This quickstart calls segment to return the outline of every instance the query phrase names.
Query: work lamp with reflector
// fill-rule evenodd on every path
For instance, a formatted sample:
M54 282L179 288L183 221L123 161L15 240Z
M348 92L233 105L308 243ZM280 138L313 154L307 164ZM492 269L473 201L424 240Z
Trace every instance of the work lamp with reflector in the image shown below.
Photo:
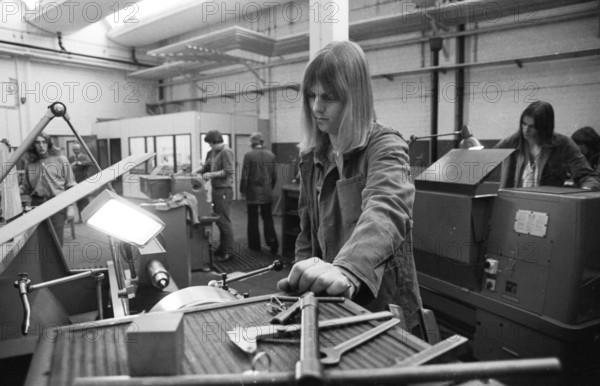
M474 137L472 132L467 125L463 125L461 130L448 133L444 133L422 136L410 135L409 147L415 142L421 139L425 139L430 138L434 139L439 137L448 136L458 136L461 140L458 146L461 149L476 150L480 150L484 148L484 147L478 139Z
M140 247L145 245L162 231L165 226L164 222L154 215L113 192L108 190L104 190L95 198L90 203L82 212L82 219L85 224L95 229L107 234L120 240L134 244Z
M460 135L462 139L459 145L459 148L463 149L476 150L480 150L485 148L481 143L473 134L467 125L463 125L461 132L460 130Z

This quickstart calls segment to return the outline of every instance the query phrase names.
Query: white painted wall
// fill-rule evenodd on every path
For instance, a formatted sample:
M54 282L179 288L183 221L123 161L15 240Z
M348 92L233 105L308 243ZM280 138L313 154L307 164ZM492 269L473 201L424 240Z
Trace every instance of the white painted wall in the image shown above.
M17 146L46 113L48 105L58 100L65 104L72 124L81 135L92 134L92 126L97 119L132 117L146 115L146 103L156 101L156 90L151 83L130 78L126 75L139 67L133 65L47 51L9 44L0 44L0 138L8 138L13 146ZM2 2L2 22L0 26L0 40L54 50L60 50L56 35L36 28L25 21L25 2ZM72 34L65 34L62 39L63 47L71 52L127 62L131 62L131 48L117 45L106 38L108 27L104 22L98 22ZM52 119L45 132L55 135L70 135L71 131L62 119Z

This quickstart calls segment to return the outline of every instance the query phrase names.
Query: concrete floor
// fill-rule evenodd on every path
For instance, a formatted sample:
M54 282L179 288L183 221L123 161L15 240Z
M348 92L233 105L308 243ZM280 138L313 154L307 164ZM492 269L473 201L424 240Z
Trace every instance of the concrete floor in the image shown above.
M256 296L278 292L276 284L281 278L286 277L290 269L290 261L282 260L281 253L281 247L277 255L272 256L262 239L263 250L260 254L250 251L247 247L247 239L246 235L247 227L247 210L245 201L234 201L230 213L232 221L235 243L235 251L236 255L231 263L221 264L216 263L216 268L224 267L229 274L235 274L247 272L252 270L270 265L274 259L278 259L284 264L284 268L278 272L271 271L257 276L233 283L231 287L241 293L247 293L251 296ZM219 268L214 271L209 273L199 272L192 272L192 281L193 285L205 285L211 280L216 279L220 279L219 272ZM281 216L274 215L275 228L278 236L280 246L282 245L281 240ZM217 245L219 238L218 228L215 225L214 229L213 244ZM262 226L262 220L259 220L261 237L263 237ZM249 263L248 260L253 260L254 264Z

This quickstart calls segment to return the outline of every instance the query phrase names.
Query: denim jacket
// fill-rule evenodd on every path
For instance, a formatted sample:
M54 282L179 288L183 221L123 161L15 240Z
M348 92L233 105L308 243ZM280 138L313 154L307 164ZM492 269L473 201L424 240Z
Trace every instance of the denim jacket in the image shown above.
M598 173L591 168L576 144L569 137L554 132L551 142L542 147L540 166L541 173L540 186L563 186L566 180L572 178L577 186L588 188L594 190L600 189L600 178ZM501 188L520 187L520 179L525 163L525 157L523 152L524 140L520 131L500 141L494 148L514 148L518 150L512 154L503 166L501 182Z
M224 171L224 175L219 177L215 177L211 179L211 184L212 188L229 188L233 187L234 171L234 158L233 151L225 145L220 151L210 150L207 154L206 161L201 169L201 173Z
M314 152L304 155L300 163L301 184L299 202L299 211L301 230L296 242L296 260L318 257L351 273L361 282L360 290L353 300L372 311L382 310L390 303L401 306L408 323L414 319L415 313L421 306L421 302L412 250L412 212L415 190L410 174L408 148L406 143L398 132L375 123L372 127L367 145L344 156L343 174L341 178L337 167L330 167L319 195L315 182L316 166ZM319 208L323 203L321 197L329 197L333 201L331 217L323 218Z

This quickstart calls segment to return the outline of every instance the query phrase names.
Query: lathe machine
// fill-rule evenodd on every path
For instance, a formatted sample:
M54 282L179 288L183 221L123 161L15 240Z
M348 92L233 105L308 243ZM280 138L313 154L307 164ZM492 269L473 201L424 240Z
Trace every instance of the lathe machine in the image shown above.
M600 380L600 201L600 193L569 187L545 187L510 189L499 189L499 174L503 161L513 150L452 150L415 178L416 192L414 215L415 256L422 296L426 307L434 310L439 324L453 332L470 337L473 357L480 360L556 356L562 360L570 384L598 384Z

